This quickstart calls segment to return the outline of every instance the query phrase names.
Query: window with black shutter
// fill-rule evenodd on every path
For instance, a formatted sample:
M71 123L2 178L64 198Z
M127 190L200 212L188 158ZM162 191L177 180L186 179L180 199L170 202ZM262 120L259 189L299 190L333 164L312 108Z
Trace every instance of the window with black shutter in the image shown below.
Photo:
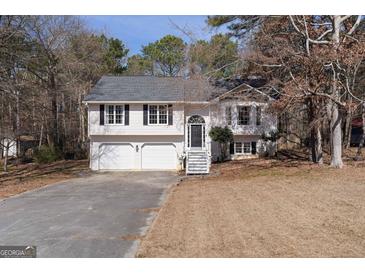
M124 123L125 125L129 125L129 106L127 103L124 107L125 115L125 119Z
M232 113L231 106L228 106L227 108L226 106L225 113L227 125L232 125Z
M257 126L261 125L262 114L261 107L257 106L256 109L256 124Z
M104 106L102 103L100 106L99 114L100 120L99 118L100 122L100 125L104 125Z
M252 150L252 154L256 154L257 153L256 142L252 142L251 147L252 147L251 152Z
M231 142L230 145L230 153L231 155L235 154L234 147L234 142Z
M173 107L170 103L168 106L168 125L173 125Z
M144 105L143 106L143 125L148 125L148 105L146 104Z

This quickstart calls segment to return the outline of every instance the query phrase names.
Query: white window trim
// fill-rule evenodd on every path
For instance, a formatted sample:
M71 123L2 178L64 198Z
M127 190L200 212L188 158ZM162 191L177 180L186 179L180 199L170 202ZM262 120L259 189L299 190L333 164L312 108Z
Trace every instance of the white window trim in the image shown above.
M234 142L234 154L237 155L252 155L252 142L237 141L239 142ZM250 145L250 152L247 153L247 151L245 154L244 149L244 143L249 143ZM236 150L236 143L241 143L241 151L242 151L241 153L237 153Z
M148 107L148 125L155 126L164 126L168 125L169 115L169 109L167 104L149 104ZM157 123L150 123L150 106L157 106ZM160 123L160 106L165 106L166 110L166 123Z
M243 147L243 143L241 142L234 142L234 153L235 155L239 155L243 154ZM242 152L240 153L239 154L236 150L237 146L237 143L241 143L241 150Z
M106 125L116 126L123 125L124 125L125 119L125 105L123 104L107 104L106 106L105 104L104 115L104 120ZM121 106L122 108L122 119L121 123L116 123L116 106ZM109 106L113 106L113 123L109 123L109 121L108 117L109 111L108 110Z

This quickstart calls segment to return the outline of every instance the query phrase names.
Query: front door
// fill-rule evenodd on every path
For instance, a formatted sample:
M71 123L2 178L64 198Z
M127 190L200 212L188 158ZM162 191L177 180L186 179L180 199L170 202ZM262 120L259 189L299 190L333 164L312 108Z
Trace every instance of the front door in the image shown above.
M191 139L191 147L194 148L201 148L202 146L202 125L194 125L192 124L190 129Z

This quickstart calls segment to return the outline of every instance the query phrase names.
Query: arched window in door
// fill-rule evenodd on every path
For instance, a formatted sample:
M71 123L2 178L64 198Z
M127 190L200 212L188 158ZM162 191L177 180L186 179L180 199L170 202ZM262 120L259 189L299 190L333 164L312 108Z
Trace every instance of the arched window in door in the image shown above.
M188 119L188 123L191 124L205 124L205 122L204 118L198 115L194 115L192 116Z

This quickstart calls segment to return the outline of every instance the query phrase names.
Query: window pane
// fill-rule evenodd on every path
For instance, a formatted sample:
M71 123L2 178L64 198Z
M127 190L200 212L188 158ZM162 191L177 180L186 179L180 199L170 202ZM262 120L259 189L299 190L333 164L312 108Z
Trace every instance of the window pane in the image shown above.
M159 124L167 124L167 106L165 105L160 105L159 108Z
M238 112L239 117L238 118L238 124L241 125L249 125L250 121L250 107L246 106L240 106L238 109L239 114Z
M261 125L261 107L256 107L256 125Z
M115 108L115 123L118 124L122 124L123 122L123 106L121 105L116 105Z
M249 142L244 142L244 149L243 147L244 153L251 153L251 143Z
M113 115L114 113L114 106L112 105L108 105L108 114Z
M107 108L107 123L110 124L114 124L114 106L112 105L108 105Z
M241 154L242 152L242 143L240 142L236 142L235 145L235 153L237 154Z
M149 123L152 124L157 124L157 106L155 105L150 105L149 108Z

